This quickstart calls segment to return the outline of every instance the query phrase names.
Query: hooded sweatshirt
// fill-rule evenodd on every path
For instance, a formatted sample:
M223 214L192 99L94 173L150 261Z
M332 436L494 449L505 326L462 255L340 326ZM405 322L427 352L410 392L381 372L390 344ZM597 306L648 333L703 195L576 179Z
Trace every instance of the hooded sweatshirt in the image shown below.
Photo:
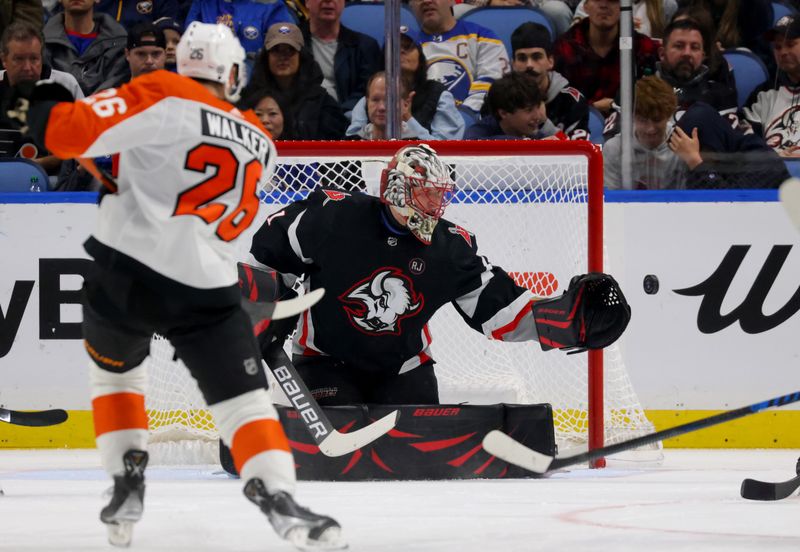
M604 174L604 186L609 189L629 189L645 190L668 189L685 189L687 166L669 147L666 139L654 149L648 149L639 142L634 135L633 144L632 182L622 182L621 159L621 136L617 135L608 140L603 146Z

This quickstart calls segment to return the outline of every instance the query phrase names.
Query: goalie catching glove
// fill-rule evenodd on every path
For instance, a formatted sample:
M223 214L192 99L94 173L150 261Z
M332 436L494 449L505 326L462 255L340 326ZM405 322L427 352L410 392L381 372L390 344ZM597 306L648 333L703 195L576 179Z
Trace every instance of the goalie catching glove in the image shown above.
M630 321L631 310L617 282L612 276L602 273L590 273L573 277L566 291L559 297L541 300L534 303L532 309L541 348L546 351L555 348L568 350L572 353L582 352L588 349L601 349L614 343L622 334Z

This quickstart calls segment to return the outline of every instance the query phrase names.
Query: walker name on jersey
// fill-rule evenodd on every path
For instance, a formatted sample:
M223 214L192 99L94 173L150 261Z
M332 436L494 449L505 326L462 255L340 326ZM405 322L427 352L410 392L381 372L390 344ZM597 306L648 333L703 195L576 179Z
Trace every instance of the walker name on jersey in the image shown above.
M269 142L265 136L242 122L221 115L216 113L201 109L202 125L202 135L227 140L241 145L253 154L255 158L261 161L262 165L266 166L269 155Z

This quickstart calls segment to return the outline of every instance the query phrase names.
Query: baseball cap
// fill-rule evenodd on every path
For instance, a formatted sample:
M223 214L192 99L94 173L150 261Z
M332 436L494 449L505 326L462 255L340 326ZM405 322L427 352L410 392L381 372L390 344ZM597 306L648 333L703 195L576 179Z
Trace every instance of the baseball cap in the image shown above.
M401 25L399 29L401 36L405 36L412 40L416 45L421 43L420 37L417 32L410 28L406 25Z
M154 21L154 25L163 31L164 30L170 29L176 32L180 35L184 34L183 33L183 26L174 19L170 17L163 17Z
M765 35L767 40L771 41L775 39L776 37L781 36L788 40L800 37L800 18L791 15L787 15L780 18L770 30Z
M552 37L548 28L540 24L532 22L526 22L517 27L513 32L510 38L512 49L512 56L518 49L537 48L543 48L547 54L552 54Z
M131 50L138 47L147 46L153 46L166 48L166 41L165 36L162 30L152 23L148 22L144 22L134 26L129 30L127 40L127 49Z
M271 25L268 30L265 39L264 46L266 50L270 50L277 45L282 44L287 44L293 47L295 50L300 51L304 45L304 39L300 30L296 25L289 23L282 22Z

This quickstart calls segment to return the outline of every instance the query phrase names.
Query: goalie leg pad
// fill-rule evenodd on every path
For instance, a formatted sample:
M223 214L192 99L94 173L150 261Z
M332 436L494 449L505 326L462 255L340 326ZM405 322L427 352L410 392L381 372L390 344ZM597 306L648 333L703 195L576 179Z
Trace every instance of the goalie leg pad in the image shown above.
M573 277L567 289L561 296L536 302L532 309L538 333L540 345L544 351L556 348L580 352L589 349L601 349L614 343L622 334L630 321L631 310L617 282L612 276L602 273L590 273Z

